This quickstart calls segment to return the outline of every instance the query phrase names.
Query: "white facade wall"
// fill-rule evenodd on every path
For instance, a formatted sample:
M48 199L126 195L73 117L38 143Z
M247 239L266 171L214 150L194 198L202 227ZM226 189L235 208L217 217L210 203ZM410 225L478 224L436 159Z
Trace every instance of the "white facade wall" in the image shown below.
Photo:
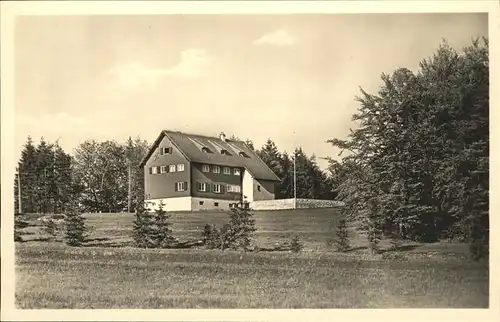
M242 186L242 196L246 197L245 201L249 202L253 202L254 200L254 180L253 176L247 171L245 169L243 173Z
M180 197L168 198L152 199L146 200L151 211L157 210L161 201L164 203L163 209L167 211L192 211L192 200L191 202L192 197L188 197Z
M230 209L230 204L234 204L238 201L231 200L215 199L208 198L192 197L191 204L191 208L193 211L197 211L210 210L210 211L217 210L226 211ZM201 202L204 204L200 205L200 203Z

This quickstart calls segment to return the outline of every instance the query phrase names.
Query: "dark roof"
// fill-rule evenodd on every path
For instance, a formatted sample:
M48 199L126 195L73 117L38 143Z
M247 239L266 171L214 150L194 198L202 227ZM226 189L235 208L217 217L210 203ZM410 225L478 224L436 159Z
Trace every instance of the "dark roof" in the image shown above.
M220 138L180 132L175 131L163 130L152 146L148 153L141 163L142 166L149 158L165 135L171 139L172 143L181 151L188 160L192 162L244 168L256 179L278 181L280 180L268 166L257 156L255 152L251 149L242 141L226 139L224 142ZM221 154L222 150L226 150L227 154ZM207 148L208 152L204 152Z

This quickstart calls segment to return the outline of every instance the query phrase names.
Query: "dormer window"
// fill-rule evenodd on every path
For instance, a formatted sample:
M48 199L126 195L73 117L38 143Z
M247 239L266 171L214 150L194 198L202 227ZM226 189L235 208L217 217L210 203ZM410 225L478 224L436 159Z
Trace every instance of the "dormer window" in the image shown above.
M238 177L241 173L239 168L234 168L233 173L235 174L233 175L238 175Z
M210 149L206 147L202 147L201 151L207 153L211 153Z
M240 151L239 156L249 158L249 157L245 152L241 152Z
M231 156L231 155L228 150L222 149L221 152L222 156L223 155Z

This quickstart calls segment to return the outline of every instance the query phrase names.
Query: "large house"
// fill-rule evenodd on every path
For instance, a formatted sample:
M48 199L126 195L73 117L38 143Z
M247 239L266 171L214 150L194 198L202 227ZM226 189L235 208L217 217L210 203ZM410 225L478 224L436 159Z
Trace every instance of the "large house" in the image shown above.
M172 131L164 130L160 134L141 163L145 173L145 201L149 203L151 209L156 209L162 201L166 210L187 211L201 210L228 209L238 202L244 200L250 203L254 201L275 199L274 188L279 179L269 167L242 141L228 140L222 132L218 138Z

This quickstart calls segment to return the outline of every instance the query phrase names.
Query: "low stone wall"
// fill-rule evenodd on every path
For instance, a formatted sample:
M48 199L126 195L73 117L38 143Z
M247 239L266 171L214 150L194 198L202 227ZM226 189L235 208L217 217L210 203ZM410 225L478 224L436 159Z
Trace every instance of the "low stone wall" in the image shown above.
M255 210L272 210L295 209L295 200L292 198L288 199L264 200L258 201L254 201L250 203L250 207ZM296 199L296 208L299 209L324 208L329 208L340 207L343 205L342 202L330 200L304 199Z

